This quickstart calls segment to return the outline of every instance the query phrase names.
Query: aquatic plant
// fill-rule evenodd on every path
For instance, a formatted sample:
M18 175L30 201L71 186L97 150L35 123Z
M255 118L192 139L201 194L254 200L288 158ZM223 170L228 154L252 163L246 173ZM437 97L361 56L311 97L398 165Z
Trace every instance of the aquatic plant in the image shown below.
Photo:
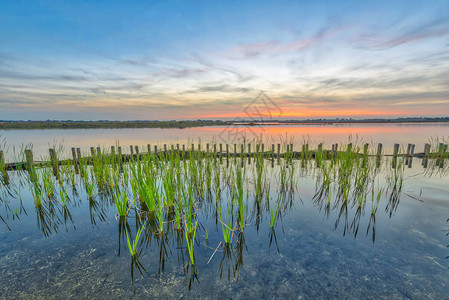
M194 254L194 248L196 232L198 223L198 222L197 218L194 222L194 224L190 221L191 222L187 222L187 218L184 218L184 223L185 237L187 245L189 255L191 263L195 265Z
M117 212L120 217L126 217L126 216L128 212L128 194L127 187L126 185L120 186L118 180L116 180L116 183L113 192L114 201L117 211Z
M66 207L67 205L68 197L67 188L64 184L60 184L59 187L59 195L61 203L62 206Z

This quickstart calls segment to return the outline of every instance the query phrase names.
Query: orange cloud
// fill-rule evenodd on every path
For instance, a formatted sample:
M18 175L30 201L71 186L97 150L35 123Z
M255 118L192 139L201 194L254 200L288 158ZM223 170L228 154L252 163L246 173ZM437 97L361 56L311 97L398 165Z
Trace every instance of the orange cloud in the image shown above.
M326 118L349 117L372 117L381 116L385 117L392 116L404 115L404 111L394 111L390 109L387 111L377 110L349 109L338 109L334 110L286 110L279 119L292 118ZM236 113L214 113L197 115L193 116L189 116L189 118L242 118L244 119L249 117L242 112Z

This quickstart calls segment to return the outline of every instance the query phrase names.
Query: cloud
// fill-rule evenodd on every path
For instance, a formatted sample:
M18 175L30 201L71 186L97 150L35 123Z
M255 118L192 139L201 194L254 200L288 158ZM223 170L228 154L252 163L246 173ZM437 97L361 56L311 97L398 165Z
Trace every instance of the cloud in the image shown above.
M188 94L205 93L210 92L231 93L246 93L254 90L248 88L236 87L224 84L223 85L209 86L203 86L196 89L191 90L187 90L181 93Z
M238 59L246 59L256 57L263 55L272 55L305 50L317 45L324 40L333 36L336 34L349 28L348 26L336 26L333 24L328 24L312 36L307 38L298 39L292 42L284 43L277 41L272 41L261 43L251 43L238 45L228 51L225 56Z
M384 36L389 34L383 32L381 36L375 35L365 35L359 38L359 42L361 43L362 47L368 50L385 50L389 49L405 44L431 38L449 36L449 17L445 17L437 20L432 21L422 25L416 26L401 33L394 37L390 38Z

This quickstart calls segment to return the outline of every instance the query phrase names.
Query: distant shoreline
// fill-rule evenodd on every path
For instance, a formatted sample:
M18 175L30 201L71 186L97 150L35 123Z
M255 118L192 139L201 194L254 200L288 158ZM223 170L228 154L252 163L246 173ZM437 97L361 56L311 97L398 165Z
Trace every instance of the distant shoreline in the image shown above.
M360 120L348 119L319 119L297 120L268 120L264 121L244 120L233 121L213 120L179 121L86 121L14 121L0 120L0 130L5 129L96 129L143 128L176 128L180 129L185 128L223 126L262 126L291 125L321 125L368 124L390 124L413 123L449 123L449 117L441 117L439 118L408 118L386 119L364 119Z

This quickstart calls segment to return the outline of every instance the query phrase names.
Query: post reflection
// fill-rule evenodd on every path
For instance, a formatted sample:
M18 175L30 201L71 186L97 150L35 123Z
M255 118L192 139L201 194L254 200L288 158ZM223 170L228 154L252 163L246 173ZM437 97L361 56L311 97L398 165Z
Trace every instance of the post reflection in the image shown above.
M135 276L162 278L167 270L175 264L183 270L186 285L190 288L200 280L205 256L217 266L217 275L221 280L238 281L247 255L252 254L246 245L245 233L248 240L254 238L253 230L256 234L263 233L267 248L280 254L283 248L284 223L294 209L301 209L309 204L330 223L329 227L341 231L343 237L348 235L357 238L364 233L370 243L376 242L376 218L380 212L392 219L400 206L404 180L404 170L412 167L412 157L396 157L391 160L369 157L358 150L311 153L304 147L306 153L294 153L290 147L285 158L278 157L275 165L274 155L265 156L258 150L250 155L237 157L215 156L209 153L204 157L195 152L183 157L175 150L162 154L146 154L122 164L121 160L106 157L92 158L89 166L86 159L76 166L60 170L53 178L52 168L39 171L31 169L24 171L22 176L27 178L26 188L30 191L37 220L37 228L44 237L59 233L61 227L76 230L73 211L82 207L88 207L91 225L116 222L118 226L117 251L119 257L129 252L131 282L134 287ZM435 159L428 159L420 170L426 176L444 175L448 168ZM2 180L2 203L6 204L5 198L13 189L15 179L10 176L9 181ZM210 249L208 236L215 224L219 247ZM114 198L114 191L123 188L123 204ZM303 190L310 191L309 186L315 184L311 198ZM0 215L1 220L11 230L4 217ZM67 197L68 189L72 189L72 197ZM19 187L16 194L21 194Z

